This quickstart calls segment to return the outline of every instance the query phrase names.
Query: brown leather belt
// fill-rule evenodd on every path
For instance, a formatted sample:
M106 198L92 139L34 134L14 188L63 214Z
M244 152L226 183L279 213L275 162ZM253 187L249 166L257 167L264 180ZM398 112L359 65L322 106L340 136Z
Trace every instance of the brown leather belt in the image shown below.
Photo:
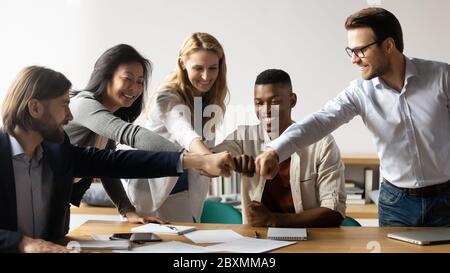
M383 181L393 187L400 190L409 195L414 196L427 197L436 196L440 194L445 192L450 189L450 180L443 183L424 187L418 188L402 188L394 185L387 180L383 178Z

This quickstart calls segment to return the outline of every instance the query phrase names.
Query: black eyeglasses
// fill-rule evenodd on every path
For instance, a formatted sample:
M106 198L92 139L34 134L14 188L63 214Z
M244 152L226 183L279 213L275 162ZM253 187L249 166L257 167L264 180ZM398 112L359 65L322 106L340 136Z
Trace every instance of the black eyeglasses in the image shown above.
M365 56L364 51L369 47L373 45L379 43L376 41L374 42L369 44L365 46L353 49L346 47L345 50L349 57L352 57L353 54L360 58L365 58Z

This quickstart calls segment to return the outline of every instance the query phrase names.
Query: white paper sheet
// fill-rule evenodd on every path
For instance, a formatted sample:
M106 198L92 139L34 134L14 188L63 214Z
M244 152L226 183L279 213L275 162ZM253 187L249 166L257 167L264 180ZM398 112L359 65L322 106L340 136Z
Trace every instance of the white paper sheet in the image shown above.
M109 234L92 234L91 237L93 240L103 241L107 241L111 239L110 238L113 234L111 233Z
M77 241L78 246L83 250L98 249L130 249L131 245L131 243L127 240L119 240L113 241L109 240L105 241L95 240L85 240L81 241Z
M128 251L113 251L119 253L198 253L207 252L207 250L203 247L185 243L177 241L171 241L167 242L159 243L154 243L144 246L134 248Z
M259 239L247 237L243 237L243 238L211 246L205 247L207 251L216 252L220 251L242 253L260 253L269 251L275 249L290 245L296 242L278 241L263 239Z
M132 229L133 232L145 232L162 233L177 234L181 235L195 230L197 229L193 226L170 225L166 225L151 223L133 228Z
M234 230L228 230L225 229L221 230L199 230L191 232L187 234L185 234L185 238L186 237L195 243L220 243L227 242L243 238L243 236L238 233L233 231Z

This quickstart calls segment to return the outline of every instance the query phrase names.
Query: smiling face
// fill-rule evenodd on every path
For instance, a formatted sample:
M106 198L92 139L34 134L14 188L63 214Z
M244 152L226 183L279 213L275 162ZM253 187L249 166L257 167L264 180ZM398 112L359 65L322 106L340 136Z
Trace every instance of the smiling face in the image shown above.
M383 49L383 43L381 44L375 44L371 46L364 49L364 58L361 58L353 54L351 58L352 63L358 66L361 73L361 77L366 80L370 80L376 77L381 77L388 70L389 64L388 58L385 53ZM376 41L376 37L372 29L368 27L364 27L362 28L357 28L348 30L348 47L356 51L360 48L370 44Z
M267 84L255 85L254 92L254 105L256 114L263 127L269 135L271 139L275 139L289 127L291 123L291 109L296 105L296 95L292 91L290 85L277 83L279 84Z
M103 102L107 107L113 111L117 110L124 107L130 107L137 98L142 95L144 88L144 73L143 68L141 64L137 62L133 62L128 64L120 64L115 71L111 79L108 83L106 92L103 97Z
M219 58L217 54L212 51L204 50L200 50L189 55L182 60L182 65L186 72L189 80L191 84L194 88L194 96L201 96L210 90L216 81L219 74Z

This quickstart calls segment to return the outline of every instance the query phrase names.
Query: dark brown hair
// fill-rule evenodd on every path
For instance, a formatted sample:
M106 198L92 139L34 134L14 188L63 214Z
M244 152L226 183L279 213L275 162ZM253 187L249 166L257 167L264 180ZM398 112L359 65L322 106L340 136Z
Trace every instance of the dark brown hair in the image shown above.
M351 15L346 19L345 26L346 29L349 30L357 28L368 27L372 29L376 37L375 37L378 44L380 44L386 39L390 37L394 40L397 49L402 53L404 49L403 36L402 29L400 23L396 17L390 12L382 8L371 7L359 11Z
M31 99L44 100L56 98L61 96L68 92L71 87L71 82L61 73L44 67L36 66L30 66L23 69L18 75L7 91L2 107L2 118L5 132L12 134L15 127L18 126L25 130L33 128L33 119L29 112L28 103Z

